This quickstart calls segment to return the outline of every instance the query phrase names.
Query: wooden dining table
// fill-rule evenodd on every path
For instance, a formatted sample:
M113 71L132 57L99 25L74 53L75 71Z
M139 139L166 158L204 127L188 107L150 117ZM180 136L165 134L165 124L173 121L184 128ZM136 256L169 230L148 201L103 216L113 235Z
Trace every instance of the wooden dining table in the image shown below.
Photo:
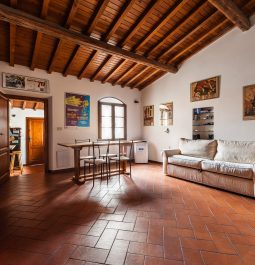
M81 181L80 179L85 177L86 176L81 176L80 171L80 154L82 149L92 147L93 142L81 142L79 143L58 143L58 145L64 147L73 149L74 155L74 174L73 181L77 184L84 184L84 181ZM110 146L119 145L119 141L109 141L111 142L105 141L106 142L101 141L103 142L96 142L93 144L96 144L98 146L106 146L109 144ZM128 146L132 144L132 141L127 140L123 140L121 141L120 142L121 146ZM133 140L133 144L138 143L147 142L144 140ZM125 169L126 168L122 169L125 170Z

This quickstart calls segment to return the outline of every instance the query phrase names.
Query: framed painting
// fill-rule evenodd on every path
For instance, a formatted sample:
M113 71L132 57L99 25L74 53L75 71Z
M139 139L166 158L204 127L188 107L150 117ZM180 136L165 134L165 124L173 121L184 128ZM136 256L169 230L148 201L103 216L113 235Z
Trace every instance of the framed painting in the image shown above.
M191 95L191 102L205 100L216 98L220 97L219 96L220 82L220 76L215 76L217 77L214 77L191 83L190 93Z
M162 126L166 126L173 125L173 102L170 102L166 103L160 104L160 108L159 106L160 112L160 125Z
M243 89L243 119L246 120L255 120L255 83L254 85L244 86Z
M149 105L151 106L145 106L144 109L144 126L154 126L154 105Z
M65 126L86 127L90 127L90 96L88 95L83 95L71 93L65 93Z

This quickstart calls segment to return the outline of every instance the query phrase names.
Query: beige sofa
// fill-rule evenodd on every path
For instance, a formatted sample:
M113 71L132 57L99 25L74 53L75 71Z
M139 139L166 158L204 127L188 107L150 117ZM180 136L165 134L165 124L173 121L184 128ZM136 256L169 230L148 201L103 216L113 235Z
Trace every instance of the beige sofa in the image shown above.
M218 188L246 195L254 197L255 167L255 142L239 141L209 140L190 140L182 138L179 143L179 149L173 150L165 150L162 152L163 156L163 170L164 174L172 176Z

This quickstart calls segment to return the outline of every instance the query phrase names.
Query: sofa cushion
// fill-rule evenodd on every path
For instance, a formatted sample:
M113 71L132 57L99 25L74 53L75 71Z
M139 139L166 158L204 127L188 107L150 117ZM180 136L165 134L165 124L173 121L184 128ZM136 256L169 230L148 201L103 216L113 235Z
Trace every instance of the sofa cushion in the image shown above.
M255 162L255 142L243 141L232 141L218 140L218 144L216 156L215 156L214 160L221 161L231 162L236 163L241 163L254 164Z
M171 164L187 167L201 170L201 163L202 159L200 158L193 157L181 155L175 155L168 158L168 162Z
M216 153L217 149L217 141L215 140L192 140L181 138L179 142L179 148L181 152L182 155L191 156L208 159L213 159Z
M202 170L218 173L228 175L234 176L247 179L253 179L253 165L249 164L244 164L228 162L217 161L209 160L205 160L201 162L202 166Z

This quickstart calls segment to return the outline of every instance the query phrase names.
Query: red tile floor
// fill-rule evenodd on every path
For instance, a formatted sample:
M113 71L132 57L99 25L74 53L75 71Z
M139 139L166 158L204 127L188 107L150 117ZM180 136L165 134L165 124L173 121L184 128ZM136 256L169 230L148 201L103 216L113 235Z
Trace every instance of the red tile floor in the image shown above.
M93 190L90 182L82 186L77 186L70 181L71 173L48 175L38 173L12 178L0 187L0 265L94 265L98 264L127 265L236 265L244 264L249 265L255 265L255 204L253 199L225 192L165 176L161 172L161 165L137 165L133 167L133 178L122 177L119 185L118 177L113 177L107 186L106 180L97 181Z

